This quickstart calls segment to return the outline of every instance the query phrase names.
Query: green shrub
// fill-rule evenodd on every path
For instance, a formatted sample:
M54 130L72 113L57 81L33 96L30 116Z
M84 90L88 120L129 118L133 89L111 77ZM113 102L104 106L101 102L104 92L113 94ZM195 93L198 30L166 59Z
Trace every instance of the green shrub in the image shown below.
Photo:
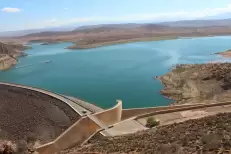
M150 117L147 119L146 126L147 127L151 128L159 125L160 123L158 120L152 117Z

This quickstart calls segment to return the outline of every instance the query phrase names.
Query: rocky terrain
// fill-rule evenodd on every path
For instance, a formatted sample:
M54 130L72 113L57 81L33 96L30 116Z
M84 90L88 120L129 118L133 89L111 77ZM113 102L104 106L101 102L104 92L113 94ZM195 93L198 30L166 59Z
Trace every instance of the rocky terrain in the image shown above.
M123 136L114 137L110 138L102 137L95 138L91 140L85 145L81 147L76 147L72 149L64 151L59 154L74 154L78 152L88 152L111 153L129 153L133 154L137 153L146 154L195 154L199 153L208 154L229 154L231 147L231 113L223 113L213 116L211 116L195 120L191 120L184 122L170 125L162 126L144 131L138 132L134 134Z
M158 78L165 86L164 90L160 91L163 95L175 101L174 104L198 103L216 103L223 102L231 100L231 63L210 63L208 64L178 65L170 72L165 75L158 77Z
M17 58L21 56L25 56L26 54L22 52L22 51L27 49L28 47L18 44L8 43L10 44L5 44L0 42L0 70L5 70L10 68L17 64Z
M10 140L16 142L23 140L34 140L40 143L45 143L51 141L59 135L78 119L80 118L78 114L74 111L66 104L56 99L43 94L37 92L19 88L15 87L12 87L0 84L0 140Z

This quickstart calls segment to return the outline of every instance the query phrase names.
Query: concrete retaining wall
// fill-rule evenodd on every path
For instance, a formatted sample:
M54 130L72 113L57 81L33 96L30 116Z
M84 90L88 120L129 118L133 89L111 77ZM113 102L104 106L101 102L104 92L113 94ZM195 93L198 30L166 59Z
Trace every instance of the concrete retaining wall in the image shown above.
M116 123L121 121L122 113L122 101L118 100L117 101L117 105L114 107L108 110L106 111L108 112L103 111L98 113L93 114L96 118L103 122L105 125L109 126Z
M137 108L127 109L123 109L122 114L122 120L128 119L140 115L151 113L158 111L164 110L175 109L187 107L191 107L196 106L203 105L205 104L194 104L192 105L182 105L166 106L157 107L147 108Z
M54 141L36 148L36 151L40 154L50 154L64 150L69 148L75 145L79 145L88 140L90 136L91 136L100 129L102 128L98 125L88 117L83 117L69 128L57 138ZM107 126L117 123L121 120L122 108L122 103L120 100L117 105L111 109L100 112L93 115L94 116L104 124Z
M151 116L159 114L163 114L167 113L178 112L187 110L200 109L200 108L213 107L218 106L231 105L231 102L224 102L222 103L218 103L204 104L200 104L192 106L188 106L182 105L182 107L174 108L169 108L165 109L152 112L151 113L143 114L137 116L133 119L138 119Z

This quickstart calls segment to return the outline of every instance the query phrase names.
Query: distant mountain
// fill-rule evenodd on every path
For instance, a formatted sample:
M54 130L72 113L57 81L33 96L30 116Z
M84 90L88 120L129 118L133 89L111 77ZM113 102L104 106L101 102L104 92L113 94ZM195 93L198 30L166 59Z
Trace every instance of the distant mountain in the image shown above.
M75 29L74 31L80 31L84 30L97 29L101 29L103 27L109 29L107 30L112 29L125 28L123 29L130 28L135 28L140 26L144 24L130 23L126 23L124 24L105 24L93 25L85 26L81 26Z
M200 27L217 26L231 26L231 19L222 19L218 20L189 20L179 21L169 22L165 22L159 23L159 24L172 27Z
M61 31L70 31L74 29L74 27L69 26L65 26L63 27L56 27L50 28L34 29L26 30L12 31L0 32L0 36L9 37L16 36L14 37L21 36L22 36L34 33L38 33L46 31L50 31L54 32Z
M44 31L42 32L37 32L28 34L26 35L21 36L23 37L36 37L51 36L64 35L70 33L69 31ZM20 35L19 37L21 37Z
M143 24L138 27L143 29L152 31L153 30L162 30L170 27L168 25L158 24Z
M149 30L161 30L166 28L177 27L186 27L184 28L191 27L198 27L219 26L231 26L231 18L227 19L217 19L211 20L207 19L193 20L169 21L171 22L148 23L136 23L116 24L103 24L97 25L81 26L73 29L74 25L71 26L59 27L48 28L31 30L15 31L5 32L0 32L0 37L2 36L6 36L10 37L15 36L29 36L33 37L33 36L37 37L42 36L50 36L66 34L72 34L80 32L88 33L91 32L106 32L118 30L124 30L128 29L130 30L135 29L139 29L137 28L144 30L144 29ZM212 18L216 18L227 17L231 15L231 13L227 13L225 14L221 14L216 16L210 17Z
M86 33L84 34L91 33L110 32L115 31L113 32L117 31L117 32L122 30L127 31L134 29L136 29L148 31L158 30L162 30L166 28L170 28L168 26L157 24L142 24L131 23L127 24L108 24L98 25L82 26L77 28L72 31L47 31L43 32L33 33L27 35L21 36L24 37L44 37L51 36L70 35L80 33Z

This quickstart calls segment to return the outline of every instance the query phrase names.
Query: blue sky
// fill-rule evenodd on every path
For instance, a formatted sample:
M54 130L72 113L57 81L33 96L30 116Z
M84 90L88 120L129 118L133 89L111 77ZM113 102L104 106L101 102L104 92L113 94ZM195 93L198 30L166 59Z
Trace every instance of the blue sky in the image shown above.
M43 0L0 0L0 31L8 31L15 30L32 29L70 25L83 25L90 24L113 23L140 22L150 22L172 20L191 19L195 19L208 16L211 16L224 13L231 12L231 0L112 0Z

